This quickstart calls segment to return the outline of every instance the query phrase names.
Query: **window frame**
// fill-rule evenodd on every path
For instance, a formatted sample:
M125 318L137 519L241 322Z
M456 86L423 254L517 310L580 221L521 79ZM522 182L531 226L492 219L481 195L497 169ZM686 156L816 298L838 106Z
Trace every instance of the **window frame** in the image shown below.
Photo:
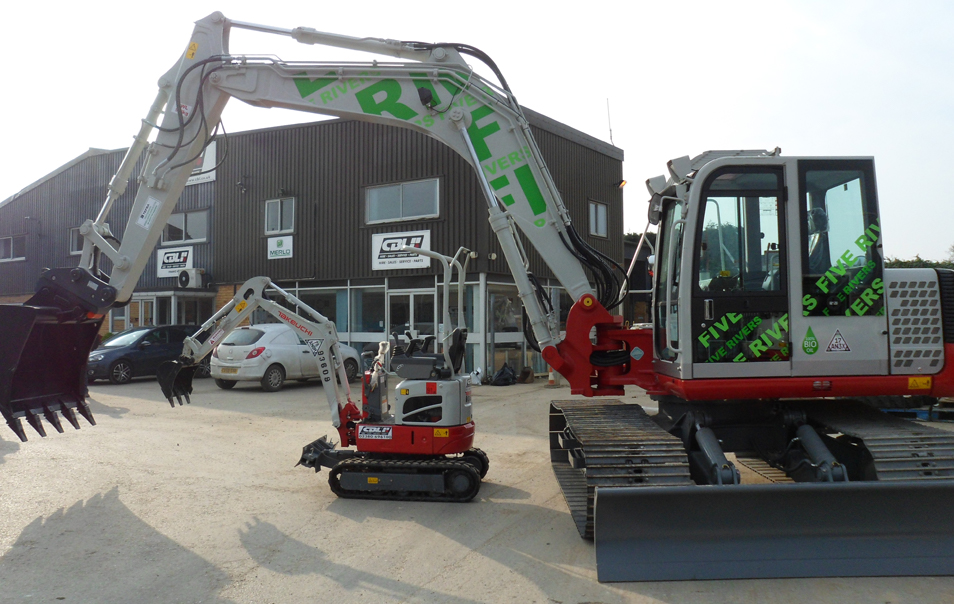
M0 256L0 262L7 262L26 261L26 234L21 234L19 235L12 235L4 237L0 237L0 242L6 240L10 240L10 257L5 258ZM16 246L14 241L21 238L23 239L23 256L16 256L15 254Z
M608 222L609 204L594 200L589 200L588 205L588 232L590 236L608 239L609 235ZM599 209L603 209L604 219L604 232L599 234ZM593 224L594 212L594 208L596 208L595 218L596 218L596 225Z
M68 238L69 254L72 256L82 254L82 250L85 243L85 238L80 233L80 227L73 227L68 229ZM78 238L80 244L79 249L74 249L74 244Z
M297 203L296 197L290 196L277 198L269 199L265 200L264 213L264 235L269 236L288 234L295 234L296 209ZM268 225L268 211L269 205L277 202L279 210L279 229L275 230L269 230ZM291 201L291 228L285 229L281 228L283 213L283 202Z
M703 184L699 198L703 206L700 210L695 227L692 269L692 289L694 297L718 298L743 297L749 296L764 297L787 295L789 266L788 249L788 234L785 227L788 221L785 213L788 201L784 169L780 166L768 165L764 166L750 165L729 165L713 171ZM779 268L780 290L741 289L730 291L703 291L699 283L701 267L700 253L705 226L705 214L708 197L775 197L778 205L776 219L779 224L778 232ZM777 179L777 189L740 188L736 189L711 189L712 183L725 174L774 174ZM740 240L741 245L746 243Z
M808 188L807 177L809 172L859 172L861 176L862 223L870 226L872 219L881 227L880 204L876 182L873 161L868 159L807 159L798 161L799 197L799 224L808 225ZM837 316L846 317L876 316L879 312L884 313L887 309L887 292L882 293L879 299L880 307L869 306L863 314L852 313L848 314L839 310L833 311L827 302L833 295L837 298L836 287L826 297L826 302L822 304L821 295L816 293L811 284L816 283L817 275L810 274L809 241L810 235L804 226L800 234L799 249L802 264L801 275L803 300L810 297L815 299L817 306L811 309L803 309L806 317L812 318ZM881 250L882 238L879 229L877 242L870 249L872 268L865 280L860 285L876 279L884 279L884 258ZM864 291L865 287L859 287L841 300L847 308L851 308L858 292ZM873 308L874 312L870 316L867 311ZM829 248L829 260L832 252Z
M440 218L441 196L440 177L427 178L365 187L365 225L371 225L433 219ZM422 214L410 216L405 216L403 211L404 205L404 186L422 183L433 182L435 185L435 197L434 202L435 208L435 212L431 214ZM375 220L371 220L371 191L393 187L399 187L401 194L401 216L396 218L390 218Z
M184 217L182 230L183 234L188 233L188 215L193 214L206 213L206 221L205 236L202 238L175 240L166 240L166 228L168 225L168 219L161 232L161 246L170 246L194 243L201 243L209 241L209 209L198 210L174 213L170 217L170 221L173 216L181 215Z

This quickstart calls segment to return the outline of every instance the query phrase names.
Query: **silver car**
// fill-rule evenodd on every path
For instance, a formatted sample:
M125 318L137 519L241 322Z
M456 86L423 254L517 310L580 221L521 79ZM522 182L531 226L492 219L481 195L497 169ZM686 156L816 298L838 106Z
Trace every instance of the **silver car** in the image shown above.
M217 386L224 389L231 389L239 381L259 381L263 390L271 392L280 390L287 379L303 381L318 377L318 364L315 355L307 344L299 338L296 332L284 324L262 324L235 329L213 351L210 364L211 374ZM350 382L360 376L361 361L357 350L347 345L339 344L346 373Z

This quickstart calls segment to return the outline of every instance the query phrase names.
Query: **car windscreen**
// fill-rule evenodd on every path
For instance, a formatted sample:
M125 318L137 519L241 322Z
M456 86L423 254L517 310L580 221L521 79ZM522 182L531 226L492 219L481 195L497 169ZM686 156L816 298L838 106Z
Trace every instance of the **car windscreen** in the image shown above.
M148 330L144 329L138 329L121 333L111 338L102 344L103 347L110 348L121 347L133 344L135 342Z
M264 335L263 331L255 329L239 329L231 333L222 341L221 345L245 346L253 344L259 340Z

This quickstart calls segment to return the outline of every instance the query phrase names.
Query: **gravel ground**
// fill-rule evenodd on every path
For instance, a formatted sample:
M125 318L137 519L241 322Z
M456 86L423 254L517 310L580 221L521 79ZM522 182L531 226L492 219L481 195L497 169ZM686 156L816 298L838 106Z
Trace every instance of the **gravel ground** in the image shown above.
M209 380L197 380L193 405L170 410L153 379L120 386L93 384L90 403L99 424L20 443L7 428L0 432L0 602L162 603L173 602L257 603L354 602L686 603L793 602L954 603L954 578L899 578L772 580L597 584L593 544L579 539L550 469L546 431L549 399L568 399L568 389L548 389L539 384L474 389L477 445L489 454L492 466L476 500L468 505L339 500L329 491L326 474L294 467L303 445L333 430L320 384L294 383L271 395L249 385L222 392Z

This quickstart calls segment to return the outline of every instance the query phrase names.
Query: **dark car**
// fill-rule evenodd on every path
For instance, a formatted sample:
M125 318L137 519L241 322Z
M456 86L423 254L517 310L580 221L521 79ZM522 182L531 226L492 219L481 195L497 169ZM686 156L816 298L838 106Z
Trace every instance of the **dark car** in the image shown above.
M182 352L184 339L197 331L198 326L182 325L131 328L116 335L105 341L88 356L87 378L89 382L99 379L107 379L116 384L127 384L133 377L150 376L156 375L158 366L164 361L175 360ZM209 376L208 357L205 358L196 373L196 377L205 377Z

